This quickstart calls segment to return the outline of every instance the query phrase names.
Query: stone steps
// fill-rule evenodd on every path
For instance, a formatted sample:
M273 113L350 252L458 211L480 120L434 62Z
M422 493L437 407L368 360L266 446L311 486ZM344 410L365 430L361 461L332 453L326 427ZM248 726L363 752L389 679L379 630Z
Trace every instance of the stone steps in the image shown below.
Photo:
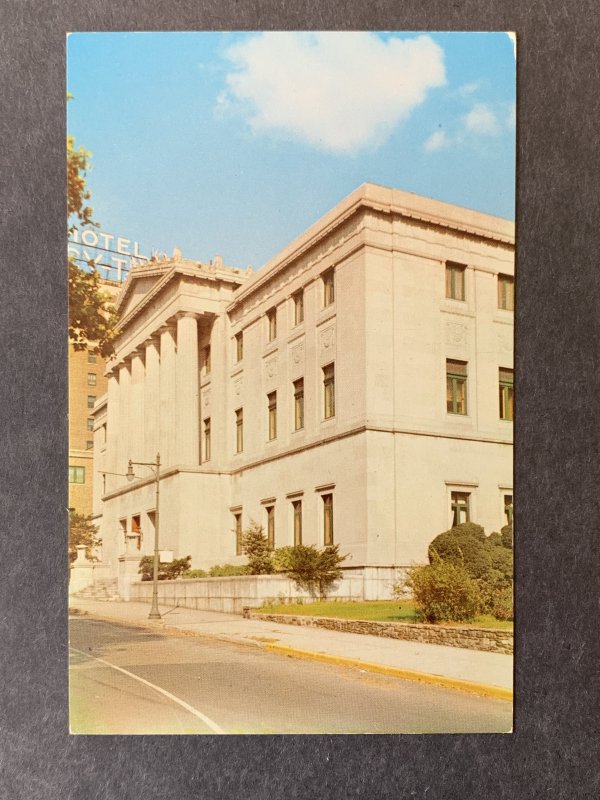
M101 601L113 601L121 599L118 591L116 579L104 579L75 593L72 597Z

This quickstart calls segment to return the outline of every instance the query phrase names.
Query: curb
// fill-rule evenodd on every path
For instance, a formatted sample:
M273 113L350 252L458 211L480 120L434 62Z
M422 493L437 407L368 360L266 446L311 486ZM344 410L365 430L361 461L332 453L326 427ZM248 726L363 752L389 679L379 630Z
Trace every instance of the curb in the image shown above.
M316 660L341 666L355 667L364 670L402 679L438 685L443 688L458 689L464 691L498 699L513 701L513 690L461 679L450 678L432 674L368 662L357 659L302 650L284 645L270 644L265 644L264 649L294 658L309 660Z
M255 641L240 640L221 635L170 627L162 620L154 622L138 620L128 620L78 609L72 609L74 618L79 619L87 617L103 621L135 627L148 630L160 630L164 633L185 636L195 636L250 647L256 647L293 658L318 661L339 666L351 667L388 676L434 685L444 688L459 690L491 698L513 701L513 690L462 679L450 678L423 672L378 664L348 657L331 655L325 653L303 650L285 645Z

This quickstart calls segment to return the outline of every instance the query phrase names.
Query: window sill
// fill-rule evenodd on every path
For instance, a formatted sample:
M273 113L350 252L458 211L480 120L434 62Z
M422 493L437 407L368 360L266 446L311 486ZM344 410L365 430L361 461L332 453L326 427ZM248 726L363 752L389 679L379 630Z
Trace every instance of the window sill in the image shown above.
M305 327L304 323L300 323L299 325L293 328L287 339L288 344L292 342L305 335Z
M263 358L267 357L278 350L278 344L277 340L275 340L266 344L263 350L262 356Z
M475 318L475 313L467 301L453 300L445 298L440 308L442 312L471 318Z
M328 321L332 318L336 316L336 306L334 301L334 303L320 310L317 315L316 324L318 326Z
M239 362L231 369L230 373L230 377L234 377L242 372L243 372L243 362Z

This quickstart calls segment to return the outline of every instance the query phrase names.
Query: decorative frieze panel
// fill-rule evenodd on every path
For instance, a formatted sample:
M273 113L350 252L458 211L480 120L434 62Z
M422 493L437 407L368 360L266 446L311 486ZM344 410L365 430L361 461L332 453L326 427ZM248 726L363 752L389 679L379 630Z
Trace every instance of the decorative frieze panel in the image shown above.
M203 406L206 410L210 410L211 394L210 388L202 390L202 398L203 396L202 402Z
M319 350L321 363L335 359L336 344L335 339L335 325L331 325L319 332Z
M446 321L446 343L450 345L459 346L468 346L468 329L466 324L460 322Z
M290 352L289 363L292 376L295 377L303 374L305 361L305 348L304 339L300 342L295 344L294 346L290 347Z
M275 381L277 377L277 359L278 358L274 357L267 360L264 365L265 373L265 380L271 383Z
M236 398L237 398L241 397L243 386L243 380L244 379L240 378L234 382L234 394Z

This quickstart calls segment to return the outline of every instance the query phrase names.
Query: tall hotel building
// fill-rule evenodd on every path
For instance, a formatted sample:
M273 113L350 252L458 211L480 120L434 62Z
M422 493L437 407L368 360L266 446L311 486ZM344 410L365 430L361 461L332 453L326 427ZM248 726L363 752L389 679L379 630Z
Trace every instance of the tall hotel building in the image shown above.
M512 222L392 189L365 183L256 273L224 267L219 258L207 265L176 256L133 268L118 300L122 332L107 374L107 393L94 408L94 511L102 539L102 563L116 576L120 561L154 551L155 482L151 467L138 466L132 483L124 477L128 462L153 462L160 451L160 544L177 558L191 554L194 567L243 562L239 533L253 521L261 523L274 546L338 543L349 568L404 566L425 561L429 542L454 522L473 520L492 532L505 524L512 505L514 226Z

